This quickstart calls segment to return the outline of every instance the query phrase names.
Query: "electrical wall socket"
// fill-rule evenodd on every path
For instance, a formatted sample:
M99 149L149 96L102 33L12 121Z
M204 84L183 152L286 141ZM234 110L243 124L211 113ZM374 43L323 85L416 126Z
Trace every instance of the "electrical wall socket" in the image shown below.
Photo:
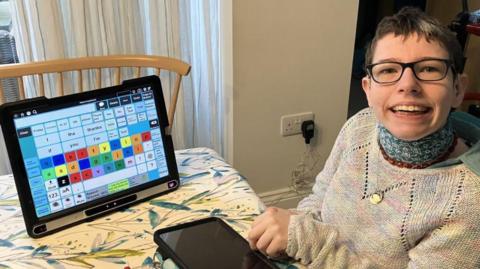
M301 126L303 121L310 120L314 120L314 114L311 112L305 112L301 113L286 115L281 116L281 127L280 134L283 136L288 136L297 134L301 134Z

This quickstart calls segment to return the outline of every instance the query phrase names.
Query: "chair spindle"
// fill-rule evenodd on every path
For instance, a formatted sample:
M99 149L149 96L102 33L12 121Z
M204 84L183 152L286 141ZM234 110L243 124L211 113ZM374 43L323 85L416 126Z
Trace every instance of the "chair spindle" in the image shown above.
M78 70L77 71L78 74L77 79L77 84L79 88L80 92L83 92L83 81L82 70L80 69Z
M122 68L118 67L115 69L114 78L114 85L119 85L121 80L121 69Z
M135 70L135 78L141 77L140 76L141 67L136 67Z
M99 88L101 88L101 78L102 80L101 72L102 72L100 68L97 68L96 71L96 86L97 90Z
M0 79L0 104L2 104L6 102L4 94L3 85L3 79Z
M56 96L63 96L64 94L63 76L63 74L62 72L58 72L56 77L57 83L56 81L56 85L58 85L57 89Z
M24 100L25 98L25 92L23 80L23 76L19 76L18 78L17 76L17 80L19 89L19 96L20 100Z
M43 75L41 72L39 75L38 73L39 85L39 96L45 96L45 91Z
M168 120L170 128L173 126L174 117L174 113L176 108L176 105L178 97L180 85L182 77L181 75L177 74L176 76L176 80L174 86L174 90L171 102L170 103L168 115L169 121Z

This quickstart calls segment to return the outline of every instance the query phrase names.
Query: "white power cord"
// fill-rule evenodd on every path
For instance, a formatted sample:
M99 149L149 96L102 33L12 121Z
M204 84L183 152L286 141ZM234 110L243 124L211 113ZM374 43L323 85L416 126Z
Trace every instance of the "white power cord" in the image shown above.
M293 190L298 194L304 194L310 191L316 175L316 171L315 169L320 159L320 156L311 144L306 144L306 148L302 156L300 161L293 170L291 174L291 182L289 188ZM269 203L271 207L272 206L276 205L286 197L279 195L273 202Z
M310 144L306 144L306 149L303 154L300 161L293 170L291 174L291 182L290 186L296 193L300 193L304 192L309 191L316 175L315 167L316 167L320 159L319 155L315 149Z

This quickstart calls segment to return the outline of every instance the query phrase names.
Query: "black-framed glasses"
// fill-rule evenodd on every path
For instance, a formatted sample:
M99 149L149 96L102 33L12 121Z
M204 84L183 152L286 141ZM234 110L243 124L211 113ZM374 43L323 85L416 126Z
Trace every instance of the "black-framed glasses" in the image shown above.
M453 66L451 61L446 59L425 59L423 60L408 63L394 62L383 62L372 64L366 66L367 71L374 81L381 84L393 83L399 81L407 67L411 68L416 78L420 81L438 81L444 79L448 73L450 66L454 72Z

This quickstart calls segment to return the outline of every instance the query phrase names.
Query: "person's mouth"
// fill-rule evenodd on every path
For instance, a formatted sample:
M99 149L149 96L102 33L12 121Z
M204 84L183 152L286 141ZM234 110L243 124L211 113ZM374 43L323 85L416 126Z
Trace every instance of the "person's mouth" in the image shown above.
M396 114L409 115L421 115L429 113L431 110L431 108L426 106L418 105L396 105L392 107L389 110Z

